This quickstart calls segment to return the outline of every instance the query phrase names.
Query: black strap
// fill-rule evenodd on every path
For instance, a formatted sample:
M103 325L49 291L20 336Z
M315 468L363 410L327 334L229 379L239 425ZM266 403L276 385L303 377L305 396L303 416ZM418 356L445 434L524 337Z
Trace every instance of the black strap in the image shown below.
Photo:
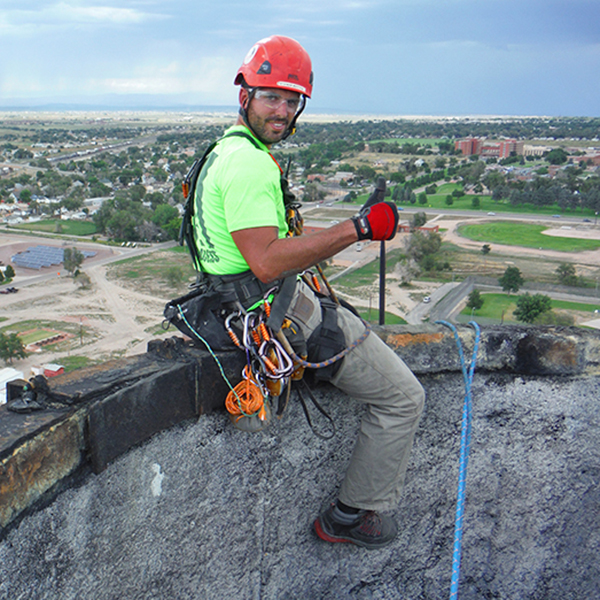
M246 308L263 298L264 294L271 288L279 286L279 291L273 304L268 324L275 332L280 330L293 295L297 278L293 276L284 279L282 283L278 281L268 284L263 284L249 271L239 275L221 277L221 281L227 283L232 282L239 302ZM195 213L195 192L198 179L210 153L214 150L219 141L229 137L242 137L251 142L257 150L262 150L258 141L249 134L243 131L232 131L211 144L202 157L195 161L184 180L184 184L187 188L186 204L179 237L179 242L182 246L184 238L190 251L194 265L197 269L201 269L200 255L195 239L192 220ZM281 185L285 206L292 205L295 199L294 195L289 191L286 177L281 175ZM220 276L208 275L209 279L213 280Z
M318 295L321 308L321 322L314 330L307 341L309 361L313 363L321 363L337 355L346 348L346 341L344 332L338 324L337 315L337 304L327 296ZM342 364L343 359L319 368L310 370L310 376L316 381L329 381L335 376Z
M324 415L329 422L331 427L331 433L328 435L323 434L315 430L311 420L305 400L298 386L296 389L307 421L313 433L318 437L325 440L332 439L336 433L335 423L332 417L326 412L313 395L310 388L303 378L300 382L310 399L318 411L323 415Z
M257 149L261 150L261 146L252 136L245 132L241 131L234 131L225 135L211 144L200 159L197 159L187 173L183 183L184 189L188 191L185 195L186 201L182 222L179 234L179 244L183 245L184 240L187 245L191 255L195 268L201 270L200 254L194 236L193 217L195 213L195 194L198 178L210 154L221 140L231 137L243 137L250 141Z
M266 324L274 331L278 332L281 328L296 288L297 278L295 275L284 279L275 298L271 307L271 312Z

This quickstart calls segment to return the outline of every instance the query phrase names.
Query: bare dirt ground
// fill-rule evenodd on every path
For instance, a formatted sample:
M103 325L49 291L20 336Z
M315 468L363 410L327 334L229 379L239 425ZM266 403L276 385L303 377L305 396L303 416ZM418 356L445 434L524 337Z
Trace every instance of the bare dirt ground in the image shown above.
M101 247L94 259L86 259L82 269L90 277L91 286L82 289L70 276L52 267L38 270L16 269L16 276L11 285L19 289L18 293L0 296L0 317L7 319L0 323L1 327L27 320L44 320L68 323L78 323L86 333L80 337L75 336L68 348L63 347L57 351L44 349L41 353L30 354L26 359L14 361L13 367L21 371L29 378L32 367L55 362L60 364L62 358L70 355L85 356L94 361L103 361L114 357L134 355L145 352L148 341L157 337L156 332L162 320L162 311L168 298L158 297L123 287L105 277L107 267L100 263L109 256L121 257L120 250ZM9 265L10 256L28 247L40 244L58 245L51 240L43 238L27 238L25 242L17 236L1 235L0 240L0 260ZM172 329L158 337L174 335ZM87 249L87 246L77 243L78 249ZM98 250L98 245L92 245L94 251Z

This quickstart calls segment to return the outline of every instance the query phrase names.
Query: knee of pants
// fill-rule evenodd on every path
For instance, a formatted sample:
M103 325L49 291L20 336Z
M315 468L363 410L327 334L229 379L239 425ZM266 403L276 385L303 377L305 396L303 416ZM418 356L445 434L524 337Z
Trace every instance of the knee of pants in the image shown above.
M375 402L371 401L368 402L375 412L389 419L393 419L415 421L419 420L423 412L425 400L425 392L423 388L415 378L413 383L409 386L404 385L402 389L397 389L394 393Z

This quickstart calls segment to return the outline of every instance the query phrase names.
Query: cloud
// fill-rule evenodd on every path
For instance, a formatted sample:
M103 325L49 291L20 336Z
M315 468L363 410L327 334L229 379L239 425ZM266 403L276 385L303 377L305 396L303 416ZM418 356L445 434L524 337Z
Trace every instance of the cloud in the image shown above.
M38 34L42 32L47 35L55 31L64 31L66 27L79 26L112 26L137 25L150 21L169 18L169 16L161 13L146 12L133 7L111 6L101 4L89 6L76 2L57 2L52 3L29 3L29 5L0 9L0 34L24 37Z
M258 40L276 32L299 40L311 54L316 81L313 104L344 109L372 107L389 112L426 112L473 111L476 98L479 113L494 110L518 112L528 97L531 113L539 106L566 114L573 111L595 115L599 103L592 74L599 71L600 7L599 0L341 0L303 0L265 0L260 3L241 3L237 0L214 2L191 0L0 0L0 96L101 94L185 94L205 104L235 104L236 95L231 81L245 53Z
M156 18L153 16L135 9L104 6L80 6L63 3L59 3L53 8L53 12L58 16L65 21L95 23L108 23L119 24L140 23L150 18Z
M39 70L21 77L16 73L4 76L0 81L0 95L5 97L76 96L82 95L97 96L107 94L122 95L149 95L185 97L191 103L233 105L238 101L232 78L238 67L239 60L221 56L213 56L182 61L176 61L160 64L153 60L138 64L132 71L124 67L100 77L96 71L91 73L79 68L64 73L59 77L52 73Z
M235 102L235 96L232 90L232 79L238 65L229 59L220 57L207 57L201 59L183 63L179 62L173 62L160 68L156 68L152 65L145 68L144 73L140 73L132 77L122 77L98 79L89 79L85 85L89 91L128 94L142 93L147 94L181 94L194 95L208 100L212 98L217 103L228 101L230 103Z

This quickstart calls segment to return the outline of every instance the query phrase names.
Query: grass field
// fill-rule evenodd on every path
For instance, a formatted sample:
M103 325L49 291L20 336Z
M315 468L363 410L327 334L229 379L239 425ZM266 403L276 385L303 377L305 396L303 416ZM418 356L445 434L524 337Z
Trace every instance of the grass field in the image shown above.
M593 250L600 248L600 241L594 240L549 236L541 233L549 227L544 225L499 221L487 223L468 225L463 225L458 228L459 234L469 239L481 242L530 247L540 249L570 252Z
M94 222L70 220L49 219L30 223L25 223L14 226L15 228L30 231L38 231L52 233L63 233L68 235L83 236L92 235L97 232Z
M44 328L37 328L20 334L19 337L21 341L25 346L59 335L63 332Z
M62 356L54 362L63 366L66 373L95 364L95 361L85 356Z
M486 293L481 295L484 301L482 308L474 312L474 317L499 320L503 318L504 322L517 322L512 315L516 307L516 303L518 295L509 295L501 293ZM580 303L557 300L552 300L552 309L570 312L581 312L590 313L592 317L595 310L600 309L600 299L597 304L589 303ZM460 315L471 316L472 312L470 308L464 308Z
M478 194L467 194L458 198L454 196L452 205L446 204L446 199L454 190L463 188L461 184L439 181L435 183L438 187L435 194L427 195L427 200L425 204L417 202L413 204L402 203L397 206L421 210L434 209L446 211L451 214L452 210L471 210L476 215L486 216L488 212L501 213L512 213L550 216L556 214L563 214L571 216L594 217L592 209L563 210L556 205L541 207L527 204L514 206L506 199L493 201L490 195ZM354 200L352 204L362 205L368 199L368 194L361 194ZM476 196L479 200L479 207L473 208L473 200ZM418 198L424 186L415 192ZM388 187L393 191L394 183ZM386 200L392 200L389 196Z
M62 321L40 320L25 320L1 327L0 332L7 334L16 332L24 345L30 344L63 333L70 334L69 338L50 344L43 348L50 350L66 351L72 348L91 343L97 339L97 333L90 327L83 326L79 323Z
M365 285L371 285L376 278L378 278L379 272L379 260L375 260L338 278L334 282L334 286L353 288ZM386 272L390 274L404 253L399 249L396 249L386 253Z
M377 324L379 323L379 310L374 308L370 310L360 310L358 311L361 317L365 320L370 323ZM385 311L385 325L400 324L406 324L408 322L401 317L392 313Z

